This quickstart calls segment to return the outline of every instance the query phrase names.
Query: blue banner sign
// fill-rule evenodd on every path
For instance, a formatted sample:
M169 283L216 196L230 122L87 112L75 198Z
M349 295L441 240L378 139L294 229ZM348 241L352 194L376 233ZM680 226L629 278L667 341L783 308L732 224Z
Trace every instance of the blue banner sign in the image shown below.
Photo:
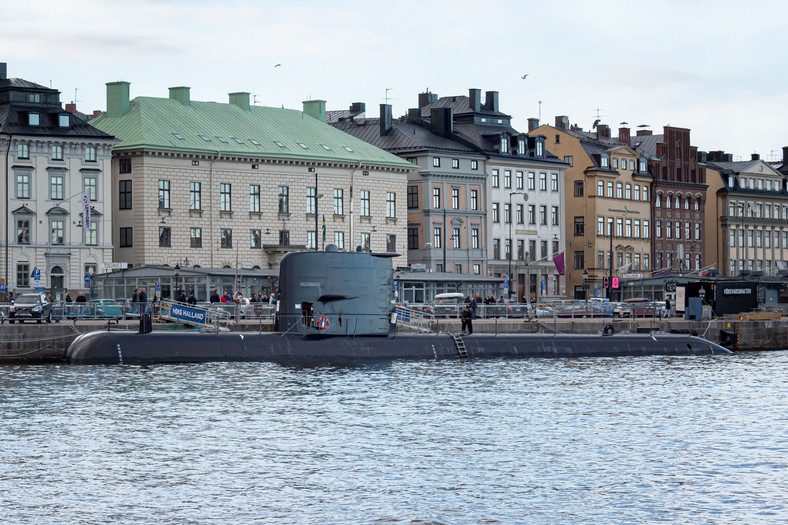
M204 325L206 324L206 311L200 309L177 305L172 305L171 308L170 317L181 320Z

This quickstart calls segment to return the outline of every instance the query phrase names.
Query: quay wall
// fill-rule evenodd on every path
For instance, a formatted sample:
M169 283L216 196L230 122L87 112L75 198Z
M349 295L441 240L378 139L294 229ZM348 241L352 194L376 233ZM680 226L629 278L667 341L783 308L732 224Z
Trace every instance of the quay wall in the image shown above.
M606 325L611 325L615 333L630 333L656 331L696 334L716 343L725 345L727 340L732 341L730 348L743 351L788 349L788 318L784 317L779 320L758 320L736 321L723 320L701 321L688 321L676 319L651 320L647 319L627 320L598 319L554 320L476 320L472 323L475 333L552 333L601 334ZM64 362L66 349L79 334L108 328L106 322L94 322L80 321L48 324L3 324L0 328L0 364ZM272 331L273 325L269 322L250 321L229 325L231 331ZM445 320L432 323L431 331L460 332L461 326L459 320ZM127 330L131 337L138 331L137 321L125 321L112 326L112 330ZM153 329L171 329L176 326L170 323L155 324ZM401 327L401 331L407 331L408 327Z

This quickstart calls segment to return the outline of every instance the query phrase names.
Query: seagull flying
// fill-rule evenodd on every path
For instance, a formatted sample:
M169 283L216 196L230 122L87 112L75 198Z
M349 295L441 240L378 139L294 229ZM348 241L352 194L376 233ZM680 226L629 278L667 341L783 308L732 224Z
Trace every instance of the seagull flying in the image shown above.
M525 79L529 76L529 74L525 74L520 78Z
M279 67L282 65L278 63L279 64L277 64L273 67L277 68L275 67Z

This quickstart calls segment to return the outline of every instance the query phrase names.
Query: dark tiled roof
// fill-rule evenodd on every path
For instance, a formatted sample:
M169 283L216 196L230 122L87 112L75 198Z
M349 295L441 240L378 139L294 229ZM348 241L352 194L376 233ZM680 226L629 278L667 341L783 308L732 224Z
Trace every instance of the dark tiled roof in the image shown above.
M651 158L656 156L657 144L663 142L664 135L658 134L660 135L646 135L630 137L630 146L642 156Z
M470 154L475 153L474 149L452 140L433 134L428 128L403 120L393 120L391 129L386 135L380 136L380 119L374 118L361 121L343 121L334 123L333 126L343 131L375 146L396 154L410 151L439 150L461 154Z
M27 89L46 90L52 91L52 89L23 79L15 78L9 78L0 80L0 88L10 87Z
M739 173L747 170L753 166L760 163L760 160L749 160L745 161L725 162L707 162L707 166L717 170L730 170L735 173Z

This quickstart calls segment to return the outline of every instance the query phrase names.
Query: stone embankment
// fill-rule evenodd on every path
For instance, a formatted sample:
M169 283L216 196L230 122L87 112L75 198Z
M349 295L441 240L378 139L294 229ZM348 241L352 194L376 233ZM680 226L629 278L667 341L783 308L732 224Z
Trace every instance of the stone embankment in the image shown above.
M609 324L615 333L646 333L653 331L680 333L693 333L712 341L737 350L769 350L788 349L788 317L777 320L756 320L734 321L729 320L691 321L676 319L655 319L619 320L608 319L542 320L477 320L473 321L474 333L602 333ZM79 334L96 330L109 329L107 323L82 321L75 323L69 321L50 324L3 324L0 328L0 364L65 362L66 349ZM272 322L248 321L229 325L229 329L235 331L272 331ZM460 320L442 320L431 324L431 331L460 332ZM138 329L137 321L122 321L111 326L111 330L126 330L132 338ZM154 329L172 329L178 326L171 323L156 323ZM408 327L401 327L402 332Z

